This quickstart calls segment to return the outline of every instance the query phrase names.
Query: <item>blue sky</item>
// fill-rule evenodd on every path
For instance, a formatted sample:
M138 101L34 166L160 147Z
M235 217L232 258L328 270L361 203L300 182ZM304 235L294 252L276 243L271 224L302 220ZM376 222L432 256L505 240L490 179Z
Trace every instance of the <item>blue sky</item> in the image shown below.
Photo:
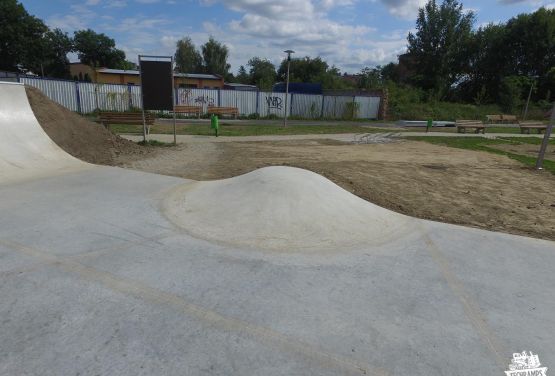
M283 57L283 49L294 49L298 56L320 56L343 71L354 73L366 66L374 66L396 60L396 56L405 50L407 33L414 28L417 10L426 0L83 0L22 0L23 4L30 13L42 19L51 27L58 27L70 33L77 29L89 28L105 33L116 40L117 46L125 51L130 61L137 61L137 54L174 54L176 41L183 36L190 36L199 47L212 35L230 48L230 63L234 72L251 57L256 56L267 58L277 64ZM463 0L464 8L474 10L477 14L476 25L504 21L520 13L533 11L541 6L555 7L555 0Z

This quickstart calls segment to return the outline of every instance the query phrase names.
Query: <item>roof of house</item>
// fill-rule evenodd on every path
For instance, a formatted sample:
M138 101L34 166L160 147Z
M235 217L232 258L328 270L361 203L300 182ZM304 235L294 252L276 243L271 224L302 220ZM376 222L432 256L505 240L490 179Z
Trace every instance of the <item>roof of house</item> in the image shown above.
M220 76L212 74L204 74L182 73L174 73L174 77L181 77L197 79L203 79L220 80L221 78ZM113 74L139 75L141 73L137 70L125 70L105 68L101 68L97 70L98 73Z

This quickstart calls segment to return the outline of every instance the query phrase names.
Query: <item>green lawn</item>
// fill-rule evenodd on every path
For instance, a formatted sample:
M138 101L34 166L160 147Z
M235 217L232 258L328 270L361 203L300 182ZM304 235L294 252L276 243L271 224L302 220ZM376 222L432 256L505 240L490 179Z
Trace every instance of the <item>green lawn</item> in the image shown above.
M512 145L527 144L541 144L542 139L530 137L530 138L509 137L501 139L490 139L474 137L432 137L434 136L427 137L413 136L406 139L428 142L433 144L471 150L483 151L506 156L510 158L518 161L530 167L534 167L536 162L536 158L504 151L496 148L495 145L514 144ZM555 161L549 160L544 160L544 169L549 171L555 175ZM555 145L555 140L551 139L549 145Z
M286 127L275 125L259 125L255 124L249 125L227 125L225 124L220 126L219 136L247 136L270 135L323 134L358 133L376 133L387 132L388 129L369 128L356 125L303 125L297 126L293 125ZM184 135L213 135L214 133L209 124L178 124L176 128L177 134ZM110 129L117 134L142 134L143 130L141 125L117 125L110 125ZM173 134L173 126L165 124L151 126L150 134Z

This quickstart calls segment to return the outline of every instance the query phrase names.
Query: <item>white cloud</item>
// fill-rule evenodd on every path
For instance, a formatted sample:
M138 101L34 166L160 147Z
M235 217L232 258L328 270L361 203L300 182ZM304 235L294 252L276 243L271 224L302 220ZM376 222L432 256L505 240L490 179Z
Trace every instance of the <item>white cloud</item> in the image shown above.
M330 13L337 11L337 7L351 7L356 0L203 0L203 4L210 5L219 3L238 13L238 17L228 24L214 30L214 25L204 26L205 31L227 44L230 48L231 65L236 69L250 58L256 56L268 58L275 64L279 64L284 55L282 51L290 48L296 51L298 56L320 56L343 69L358 70L366 65L382 64L393 60L406 43L405 36L390 36L388 40L381 42L374 28L364 25L349 24L331 19Z
M387 8L391 14L399 18L414 20L416 17L419 8L420 8L426 4L427 0L380 0Z

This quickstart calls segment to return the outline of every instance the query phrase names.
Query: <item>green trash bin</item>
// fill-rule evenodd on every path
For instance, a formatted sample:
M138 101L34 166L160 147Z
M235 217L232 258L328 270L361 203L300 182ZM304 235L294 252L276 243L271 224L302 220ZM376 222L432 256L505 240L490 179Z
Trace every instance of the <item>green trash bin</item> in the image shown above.
M215 136L218 137L219 129L219 120L217 115L213 114L212 113L211 120L211 128L214 129L215 133Z

